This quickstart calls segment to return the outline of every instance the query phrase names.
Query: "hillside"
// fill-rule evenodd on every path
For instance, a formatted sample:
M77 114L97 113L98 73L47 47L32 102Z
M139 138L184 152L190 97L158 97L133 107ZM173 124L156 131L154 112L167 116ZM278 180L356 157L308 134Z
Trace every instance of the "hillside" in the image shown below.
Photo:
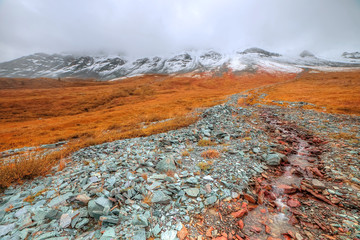
M8 62L0 63L0 77L25 78L37 78L41 77L50 78L63 78L67 77L86 78L95 78L101 80L107 80L119 78L126 76L135 76L141 74L173 74L193 72L218 72L220 74L230 68L234 71L241 72L255 71L259 70L267 72L273 72L277 71L287 73L287 72L296 73L301 72L302 68L342 68L360 67L360 61L348 54L344 54L336 60L332 60L322 59L306 51L302 52L298 57L283 56L277 53L273 53L259 48L250 48L243 51L236 51L228 53L223 53L210 50L181 52L173 55L145 57L136 59L125 56L83 56L60 54L49 54L39 53L19 58Z
M0 78L0 158L0 235L2 239L133 239L139 240L156 239L268 239L358 239L358 232L360 183L359 138L360 70L353 67L323 65L314 67L278 64L266 58L281 57L255 48L238 54L256 59L263 64L243 67L242 62L232 62L233 67L222 67L217 70L171 74L147 74L110 81L97 81L93 79L59 78ZM304 58L315 58L306 53Z

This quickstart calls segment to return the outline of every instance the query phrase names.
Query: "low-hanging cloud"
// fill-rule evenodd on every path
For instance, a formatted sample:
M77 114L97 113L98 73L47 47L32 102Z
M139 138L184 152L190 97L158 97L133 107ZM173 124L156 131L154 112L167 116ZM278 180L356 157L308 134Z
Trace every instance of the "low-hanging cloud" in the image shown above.
M50 0L0 0L0 62L36 52L57 53L61 52L123 54L138 56L161 55L182 50L211 48L223 51L242 49L255 46L282 53L296 54L305 49L321 54L340 54L344 51L360 51L360 0L354 0L271 0L184 0L180 1L172 0Z

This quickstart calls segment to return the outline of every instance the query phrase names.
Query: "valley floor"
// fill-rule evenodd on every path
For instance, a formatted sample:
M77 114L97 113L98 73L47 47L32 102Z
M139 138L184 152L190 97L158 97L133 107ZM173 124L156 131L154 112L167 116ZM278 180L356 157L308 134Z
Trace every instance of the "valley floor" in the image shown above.
M71 160L62 166L60 171L6 189L0 197L0 238L7 239L175 239L350 239L360 239L360 174L360 133L360 116L319 112L330 105L325 98L321 103L318 95L298 103L296 99L288 99L280 94L273 102L266 99L278 88L282 88L283 84L298 84L299 78L267 87L263 87L233 95L223 100L221 104L202 110L191 125L162 133L104 143L83 148L71 155ZM347 96L357 102L359 97L355 91L359 84L358 73L350 74L353 80ZM315 94L296 85L296 91L310 96ZM331 112L342 111L340 102ZM339 89L349 88L340 82ZM348 108L357 109L352 105L348 103Z

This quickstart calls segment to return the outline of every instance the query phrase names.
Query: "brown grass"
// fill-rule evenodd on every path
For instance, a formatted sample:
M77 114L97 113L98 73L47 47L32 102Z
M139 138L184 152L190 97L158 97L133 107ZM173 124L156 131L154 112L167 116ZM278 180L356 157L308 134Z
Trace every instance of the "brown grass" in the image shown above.
M269 95L264 100L270 103L272 100L281 101L287 101L296 102L302 101L314 104L317 106L305 106L305 108L313 109L321 111L324 111L323 107L327 108L325 112L334 113L351 114L360 115L360 71L352 71L350 72L330 72L308 73L302 75L299 79L265 88L264 92Z
M197 144L197 145L202 147L207 146L212 146L217 144L215 143L210 140L201 139Z
M278 75L261 74L234 76L229 72L220 77L203 76L196 78L181 75L175 76L149 75L111 82L102 82L74 80L24 79L0 79L0 151L27 146L36 146L65 140L69 140L66 148L59 152L46 157L19 159L14 164L6 164L0 161L0 186L7 186L11 183L47 174L55 164L59 164L60 159L81 148L119 139L147 136L187 126L197 121L197 115L188 115L196 109L208 107L221 103L228 95L264 85L281 82L295 76L290 74Z
M62 171L66 166L66 164L65 159L60 159L59 166L58 167L58 171Z
M15 182L21 183L23 180L32 179L36 177L44 175L50 172L51 169L61 156L62 155L57 152L52 153L45 156L43 155L39 155L36 151L16 156L11 163L0 163L0 189L5 188L9 186Z
M201 156L204 158L210 159L217 158L221 155L220 154L217 150L211 149L210 149L206 151L201 153Z
M143 196L143 198L142 202L146 204L151 206L152 204L152 200L151 202L152 198L152 194L149 192L147 195Z

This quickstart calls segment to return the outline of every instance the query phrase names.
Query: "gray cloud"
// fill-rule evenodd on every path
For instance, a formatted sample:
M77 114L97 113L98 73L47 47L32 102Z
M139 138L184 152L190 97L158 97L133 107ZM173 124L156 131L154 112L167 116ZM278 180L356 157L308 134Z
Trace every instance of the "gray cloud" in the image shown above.
M0 62L36 52L74 52L83 53L87 52L124 53L135 56L158 55L189 49L202 49L211 48L227 51L256 46L283 53L296 54L305 49L321 54L339 54L345 51L360 51L360 0L270 0L151 0L12 0L0 0Z

